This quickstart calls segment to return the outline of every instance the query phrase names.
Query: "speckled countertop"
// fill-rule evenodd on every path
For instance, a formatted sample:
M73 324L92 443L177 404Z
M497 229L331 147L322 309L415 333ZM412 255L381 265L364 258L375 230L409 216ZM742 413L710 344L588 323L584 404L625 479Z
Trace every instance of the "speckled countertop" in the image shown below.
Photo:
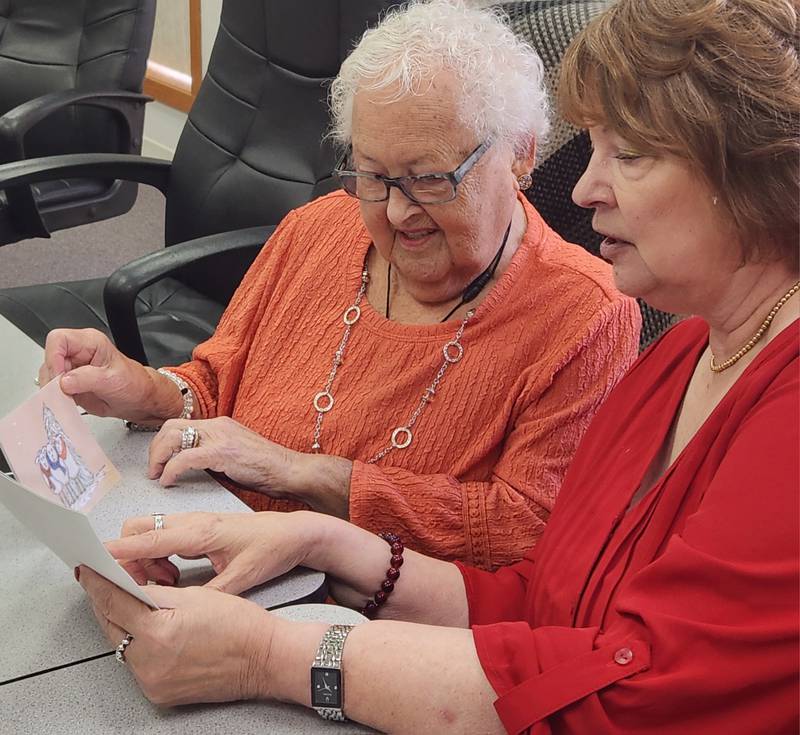
M90 611L85 596L68 568L0 505L0 735L143 733L298 733L358 733L371 732L353 723L327 723L311 711L278 703L240 703L185 707L167 710L154 707L142 695L129 671L115 660ZM247 508L205 473L197 473L175 488L165 489L146 478L144 471L148 444L152 436L127 432L119 420L85 417L95 436L123 477L122 483L108 494L89 515L93 526L101 538L117 537L123 520L130 515L198 510L246 512ZM0 417L36 390L32 382L41 360L42 350L0 316L0 343L3 347L3 363L0 369ZM324 574L301 568L250 592L247 597L270 609L302 601L320 601L325 595ZM299 618L355 623L358 613L334 606L312 605L287 608L280 614ZM179 561L185 579L198 580L208 576L211 570L205 562Z

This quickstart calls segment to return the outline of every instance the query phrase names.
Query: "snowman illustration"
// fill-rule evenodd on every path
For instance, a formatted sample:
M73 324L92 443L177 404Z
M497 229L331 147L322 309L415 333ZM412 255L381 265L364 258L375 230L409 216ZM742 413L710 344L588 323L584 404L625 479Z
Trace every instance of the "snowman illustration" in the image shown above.
M66 508L77 509L86 505L99 485L104 475L102 467L96 474L91 472L64 431L50 408L44 404L43 409L43 420L47 441L37 452L35 460L46 483L52 492Z
M43 476L50 489L59 499L63 504L69 507L70 503L65 497L65 493L68 483L68 476L66 471L66 467L59 456L55 446L48 443L39 450L36 456L36 461Z

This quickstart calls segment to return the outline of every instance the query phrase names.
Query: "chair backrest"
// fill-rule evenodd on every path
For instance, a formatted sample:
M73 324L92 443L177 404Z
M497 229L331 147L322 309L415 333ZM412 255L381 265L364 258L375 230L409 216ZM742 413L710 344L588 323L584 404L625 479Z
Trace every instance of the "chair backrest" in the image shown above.
M581 245L595 255L599 255L599 246L602 239L591 227L592 211L574 205L571 196L572 190L588 164L591 150L587 132L575 128L561 118L554 108L550 137L538 152L533 186L527 193L529 199L552 228L567 240ZM526 2L509 2L499 4L508 16L511 29L536 49L543 61L551 99L555 100L561 59L571 40L590 20L608 6L608 0L535 0ZM672 322L672 316L656 310L639 301L643 322L640 346L644 347L660 335Z
M22 103L48 93L71 89L141 91L154 23L156 0L0 0L0 115ZM31 157L68 153L118 150L121 142L127 142L115 113L87 106L76 106L50 116L32 129L25 138L26 156Z
M327 84L338 72L342 61L368 26L375 23L381 11L394 3L383 0L349 0L340 3L327 0L225 0L218 32L206 74L176 149L167 199L165 243L169 244L242 227L275 224L290 210L336 187L330 175L335 163L333 147L323 137L328 127Z
M342 61L362 35L395 0L224 0L220 25L205 77L181 136L173 160L165 218L165 243L169 245L198 237L241 228L276 224L291 210L337 187L331 175L335 162L334 146L324 138L329 125L327 94L329 81L338 73ZM178 278L210 298L225 303L248 265L237 258L215 260L213 270L203 264L184 269Z

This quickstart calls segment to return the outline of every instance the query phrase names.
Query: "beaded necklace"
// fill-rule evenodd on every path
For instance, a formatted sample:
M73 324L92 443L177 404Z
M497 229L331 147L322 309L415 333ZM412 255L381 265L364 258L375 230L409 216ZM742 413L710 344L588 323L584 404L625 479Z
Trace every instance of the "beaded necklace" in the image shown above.
M710 362L710 369L715 373L719 373L731 367L749 352L761 339L768 329L778 312L783 306L800 288L800 280L793 286L775 305L764 320L759 328L746 344L732 356L726 360L720 363L716 363L713 353L711 353Z

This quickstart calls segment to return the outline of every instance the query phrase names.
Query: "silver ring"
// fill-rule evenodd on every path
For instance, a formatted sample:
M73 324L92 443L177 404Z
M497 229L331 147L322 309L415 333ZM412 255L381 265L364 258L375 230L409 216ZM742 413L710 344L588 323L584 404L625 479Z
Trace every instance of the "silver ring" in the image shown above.
M127 633L119 645L115 648L115 657L117 661L123 664L127 664L125 657L126 648L128 647L133 640L133 635Z
M313 400L313 406L318 413L327 413L333 408L334 402L334 398L330 391L326 390L325 391L321 391L316 394ZM323 405L322 401L326 401Z
M394 430L391 435L391 443L394 448L399 449L405 449L413 442L413 435L411 430L409 427L401 426Z
M34 381L33 381L36 386L40 386L41 384L39 379L38 376L34 378Z
M343 317L343 321L347 326L351 326L359 320L361 313L359 305L352 305L344 312Z
M199 444L199 434L195 428L191 426L186 426L181 433L181 440L180 451L192 448L196 448Z
M162 530L164 527L164 523L165 515L162 513L151 513L154 520L154 530Z
M453 340L446 343L443 348L443 355L446 362L452 364L459 362L462 359L464 350L462 345L457 340ZM455 354L451 351L455 349Z

